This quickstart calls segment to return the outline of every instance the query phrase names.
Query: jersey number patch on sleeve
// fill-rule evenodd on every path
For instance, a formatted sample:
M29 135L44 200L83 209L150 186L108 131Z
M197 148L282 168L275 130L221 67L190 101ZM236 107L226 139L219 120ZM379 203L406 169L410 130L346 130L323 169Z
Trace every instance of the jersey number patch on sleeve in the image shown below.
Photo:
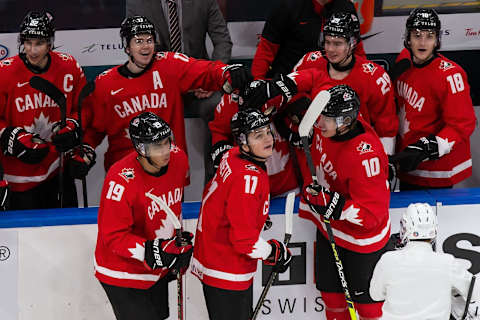
M465 86L464 85L463 79L460 73L456 73L452 76L453 75L450 75L446 78L450 85L451 90L453 94L455 94L464 90Z
M114 181L110 181L109 184L109 189L106 196L106 199L118 201L120 201L124 192L125 188L123 185L119 184Z
M362 163L366 171L367 177L372 177L378 175L380 172L380 166L378 157L373 157L375 158L367 159L363 160Z
M258 181L258 177L256 176L246 175L244 176L245 182L245 193L250 194L254 194L257 186Z

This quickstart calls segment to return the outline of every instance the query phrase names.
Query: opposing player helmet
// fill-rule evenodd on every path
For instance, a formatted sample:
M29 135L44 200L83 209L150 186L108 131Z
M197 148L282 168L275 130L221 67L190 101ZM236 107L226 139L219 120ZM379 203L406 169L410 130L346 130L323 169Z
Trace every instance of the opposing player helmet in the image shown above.
M133 16L125 18L121 24L120 31L120 36L122 40L123 44L125 48L129 45L131 39L135 36L141 34L151 34L156 42L156 32L153 23L144 16Z
M53 17L50 13L46 12L40 12L30 11L24 18L20 26L20 30L18 38L19 45L22 45L26 39L35 38L46 39L53 45L55 29L53 22Z
M139 155L146 157L150 157L149 148L150 145L154 145L167 138L172 138L172 131L168 124L158 116L150 112L144 112L135 117L130 121L129 130L129 134L134 147Z
M356 15L351 13L343 12L337 12L332 14L325 24L323 31L323 39L327 35L337 37L342 37L352 44L353 42L358 43L360 36L360 24L358 19ZM324 43L322 38L321 43Z
M351 125L357 117L359 112L360 106L360 102L359 98L357 94L352 88L347 85L339 85L334 87L333 87L328 90L331 96L329 101L322 112L322 116L323 115L327 117L335 118L338 128L345 123L348 118Z
M231 126L232 134L236 140L239 145L243 144L247 144L247 137L248 133L254 130L270 125L270 119L260 111L252 108L247 108L239 111L232 117L231 122Z
M430 239L434 241L437 235L438 224L437 217L428 203L414 203L409 205L406 211L402 216L400 223L400 239L402 243L406 243L411 240L425 240Z
M410 35L410 31L415 30L434 30L436 33L438 39L436 49L437 51L440 47L440 37L441 23L438 15L434 9L417 8L412 11L407 19L406 24L405 39L404 44L406 48L409 48Z

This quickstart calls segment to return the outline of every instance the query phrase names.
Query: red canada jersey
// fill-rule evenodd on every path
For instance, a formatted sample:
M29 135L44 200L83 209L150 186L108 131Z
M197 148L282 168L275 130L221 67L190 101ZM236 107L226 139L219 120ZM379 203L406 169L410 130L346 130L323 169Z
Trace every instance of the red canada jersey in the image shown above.
M363 118L373 127L380 138L385 149L389 154L393 154L395 146L395 138L397 134L399 125L394 98L394 91L391 84L390 78L385 70L380 66L362 56L355 55L355 63L349 74L345 78L341 80L332 79L329 75L328 68L328 61L322 55L320 51L314 51L306 54L298 63L293 70L298 71L313 68L318 70L326 76L321 80L328 81L329 85L334 86L344 84L348 85L358 94L361 103L360 112ZM301 71L295 78L297 83L306 81L298 85L307 88L311 93L312 100L319 91L318 87L322 85L315 76L312 79L311 75L305 77Z
M397 151L403 150L407 145L417 142L419 138L434 134L437 138L440 156L439 160L431 160L420 163L416 170L408 172L400 172L399 176L402 181L413 184L431 187L437 187L450 186L463 180L472 174L472 162L470 150L470 137L475 127L476 119L470 95L470 88L466 74L463 69L454 62L439 54L428 65L419 68L414 66L406 70L395 82L395 91L399 109L400 127ZM412 59L406 52L400 54L397 60L401 57Z
M157 280L169 273L167 268L150 270L143 264L145 252L144 244L146 240L152 240L156 238L167 239L174 235L174 229L173 225L165 213L156 202L145 196L146 191L162 198L165 202L180 219L181 215L181 203L188 170L188 162L185 153L173 144L170 153L170 159L166 173L158 177L148 174L137 160L137 153L133 152L114 164L108 171L103 186L98 214L98 233L95 254L95 275L101 282L112 285L133 288L146 289L154 285Z
M203 283L215 287L232 290L245 290L251 285L257 268L257 259L250 256L265 240L261 239L260 234L267 218L269 210L269 188L267 172L261 166L248 160L240 152L236 146L225 154L214 177L207 185L203 194L202 205L198 221L191 270Z
M212 91L219 91L223 83L223 63L204 60L197 60L180 53L166 52L158 52L151 66L140 76L133 78L127 78L119 73L120 65L106 71L98 76L95 83L96 87L94 92L89 98L85 108L89 110L86 121L85 142L94 147L98 146L106 135L108 138L108 149L105 154L105 165L106 171L114 163L133 150L128 131L129 123L131 119L140 113L147 111L155 113L169 124L173 132L177 144L181 149L186 151L184 116L182 94L194 88L201 88Z
M300 172L296 173L294 165L294 160L290 153L289 142L282 138L275 129L272 123L272 131L275 138L275 142L272 156L268 158L266 162L267 172L269 176L270 192L272 197L279 196L298 188L297 174L301 176ZM216 108L214 114L214 119L208 123L212 136L212 145L220 141L227 141L233 145L235 143L231 132L230 121L233 116L238 110L238 100L229 95L223 95L223 96ZM303 157L303 152L294 148L297 157Z
M39 76L49 81L66 95L66 117L77 118L76 102L80 91L86 82L83 72L80 66L72 56L64 53L50 51L50 64L46 71L38 74L30 71L18 55L0 61L0 132L9 126L21 127L29 132L38 134L44 140L51 142L52 128L54 123L61 120L61 114L59 106L48 96L30 86L29 81L33 76ZM31 189L57 174L60 160L59 155L54 146L50 143L50 149L48 155L39 164L27 164L15 157L9 156L3 156L1 161L6 177L13 192L21 192Z
M340 220L330 220L336 244L349 250L361 253L368 253L376 251L384 247L390 236L390 228L389 209L390 193L388 181L388 160L381 143L374 131L363 119L359 118L359 122L363 127L365 132L345 141L339 141L323 137L320 130L315 127L313 142L311 147L312 157L316 169L316 173L320 184L328 189L339 193L346 198ZM301 198L299 216L313 221L325 237L327 237L325 226L319 215L313 212L305 201Z

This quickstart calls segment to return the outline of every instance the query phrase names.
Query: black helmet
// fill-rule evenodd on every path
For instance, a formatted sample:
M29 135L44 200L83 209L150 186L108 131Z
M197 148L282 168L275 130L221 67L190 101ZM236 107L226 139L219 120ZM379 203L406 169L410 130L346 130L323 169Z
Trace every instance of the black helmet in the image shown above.
M20 26L20 30L18 38L19 44L22 45L26 39L34 38L47 39L53 46L53 41L55 30L53 23L53 17L50 13L46 12L38 12L30 11L24 18Z
M339 85L328 89L331 96L329 101L322 112L322 115L329 117L335 118L338 126L344 123L345 118L350 118L351 124L357 117L359 112L360 106L360 101L358 96L356 92L350 87L346 85Z
M408 18L406 23L405 40L404 44L406 48L409 48L409 43L408 45L411 30L433 30L436 32L438 39L438 43L436 49L439 49L440 45L440 35L441 23L438 15L435 10L431 9L419 8L415 8L410 14Z
M268 117L258 110L250 108L238 111L232 118L231 121L231 127L232 133L236 140L239 145L243 144L247 144L247 136L250 131L269 125L271 121Z
M135 117L130 121L129 130L129 134L135 149L142 156L147 157L148 155L146 145L148 144L157 143L164 139L172 136L172 132L168 124L162 119L153 113L149 112L144 112Z
M323 38L327 35L337 37L341 37L345 38L349 42L354 40L358 43L360 36L360 24L358 19L356 15L352 13L344 12L337 12L332 14L325 24L323 31Z
M120 31L120 36L125 48L128 47L130 41L135 35L144 34L151 34L156 42L156 35L155 28L152 22L144 16L133 16L125 18L121 24Z

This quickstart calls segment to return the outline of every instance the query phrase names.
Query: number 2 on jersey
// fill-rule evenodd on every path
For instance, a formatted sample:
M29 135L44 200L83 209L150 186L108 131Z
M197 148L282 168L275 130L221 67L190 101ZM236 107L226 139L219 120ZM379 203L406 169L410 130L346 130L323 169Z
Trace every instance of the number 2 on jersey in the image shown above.
M122 197L125 187L119 184L118 184L114 181L110 181L109 184L109 189L106 196L106 199L118 201L120 201Z
M378 157L373 157L375 158L367 159L362 161L362 165L364 166L366 171L367 177L372 177L378 175L380 172L380 166Z

